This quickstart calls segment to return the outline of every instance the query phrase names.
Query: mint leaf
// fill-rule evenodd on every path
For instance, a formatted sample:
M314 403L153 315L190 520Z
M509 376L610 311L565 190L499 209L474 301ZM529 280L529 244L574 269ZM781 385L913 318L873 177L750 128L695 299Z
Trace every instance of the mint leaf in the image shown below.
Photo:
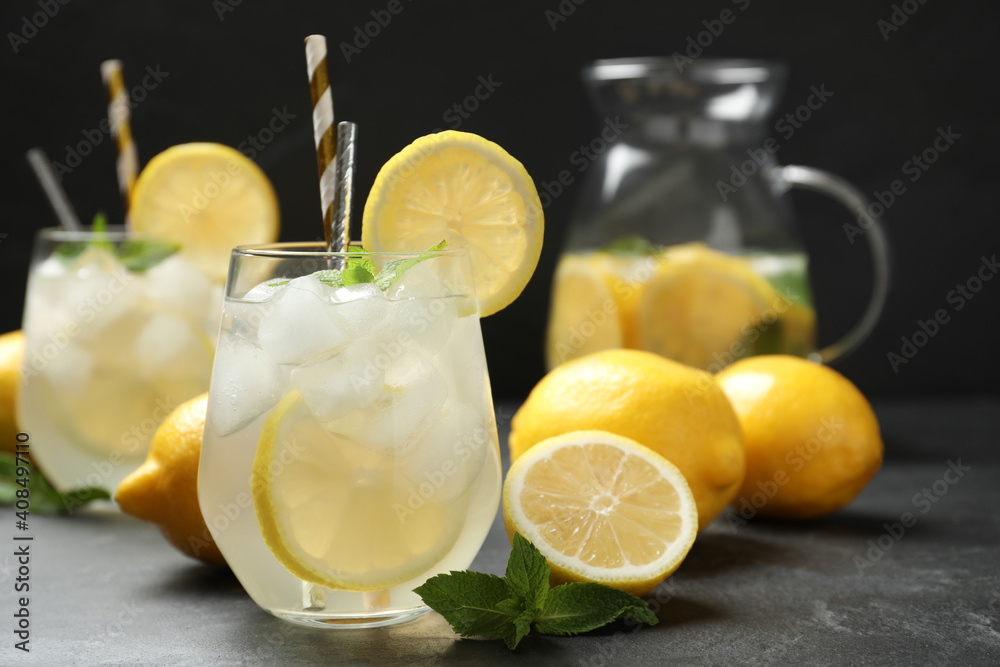
M359 263L352 263L349 258L348 265L342 272L342 282L344 286L365 283L370 283L374 282L374 276L371 270L364 265ZM371 259L367 261L371 264Z
M516 637L516 631L512 631L514 619L521 611L518 601L509 599L504 579L493 575L469 571L453 571L449 574L436 575L414 590L428 606L442 615L451 625L456 632L463 636L481 636L496 638Z
M328 269L315 272L311 275L330 287L335 288L362 283L371 283L375 281L374 274L377 267L371 257L363 256L369 252L361 248L348 256L345 269ZM288 281L281 283L272 284L271 286L286 285Z
M375 278L375 284L384 291L388 289L403 273L417 264L433 256L429 254L422 254L414 258L408 259L394 260L387 263ZM428 248L426 252L439 251L445 249L448 245L446 240L442 240L441 242Z
M364 269L369 275L374 276L377 268L373 260L369 257L365 256L369 252L363 249L356 251L364 254L356 255L352 253L347 260L347 268ZM372 280L368 280L367 282L372 282Z
M328 286L336 288L344 285L342 276L343 271L339 269L320 270L311 275ZM284 282L268 285L271 286L281 286L289 283L291 281L284 281Z
M58 257L66 263L70 263L82 254L89 245L87 242L66 242L56 247L53 254Z
M180 250L181 244L155 239L127 240L116 249L115 244L103 237L107 231L107 220L103 210L95 215L92 224L92 239L87 242L64 243L56 249L55 254L66 261L73 261L88 248L99 248L117 257L126 269L134 273L144 272Z
M529 634L531 626L535 616L535 612L528 610L524 610L514 618L513 625L514 629L512 638L505 637L505 642L512 651L523 638Z
M126 241L119 250L119 259L128 270L135 273L141 273L146 271L181 249L179 244L153 239Z
M601 247L600 251L615 255L629 256L657 254L661 248L648 240L639 236L629 236L620 238Z
M542 553L522 536L516 534L505 578L471 571L453 572L447 575L437 575L415 590L427 605L442 615L460 635L502 638L512 651L530 631L532 626L540 634L573 635L592 630L617 620L632 620L650 625L658 624L658 619L643 600L626 592L597 583L574 583L548 588L549 567Z
M573 635L592 630L619 619L634 620L653 626L659 621L643 600L626 592L596 583L568 583L549 590L543 610L534 620L535 629L542 634Z
M512 650L516 647L523 637L530 633L530 626L535 614L530 610L525 610L521 601L513 598L502 600L497 606L497 610L509 616L511 621L503 626L503 638L507 646Z
M542 610L549 588L550 568L545 558L533 544L519 534L515 534L512 552L507 566L504 580L510 595L522 601L526 611L532 612L532 618Z
M35 467L28 467L29 475L18 475L16 470L19 466L14 455L0 451L0 505L14 505L18 498L17 493L19 489L29 488L29 512L45 515L59 514L97 499L109 499L110 495L106 490L94 487L84 487L61 493L55 490ZM27 479L27 487L18 482L19 479Z
M89 245L93 247L101 248L114 254L115 250L114 244L101 236L107 232L107 219L104 211L99 211L94 217L92 221L92 232L94 237Z

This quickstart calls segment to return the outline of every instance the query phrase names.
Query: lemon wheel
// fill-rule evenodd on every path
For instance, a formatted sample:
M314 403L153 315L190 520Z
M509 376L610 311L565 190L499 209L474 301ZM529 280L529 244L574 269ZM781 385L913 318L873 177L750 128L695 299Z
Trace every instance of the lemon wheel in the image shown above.
M129 213L134 230L181 244L181 254L210 278L220 283L226 280L230 252L235 245L273 242L277 240L279 229L279 212L277 199L270 181L255 163L233 148L216 143L189 143L171 147L154 157L139 174L131 199Z
M414 504L410 487L401 484L394 457L381 455L346 437L329 432L312 416L298 391L290 393L272 412L263 427L252 468L251 483L256 515L265 544L284 567L298 578L333 589L359 591L380 590L405 582L429 570L451 550L464 523L465 505L461 502L435 502L433 498Z
M364 209L362 240L364 247L372 251L407 251L422 250L445 240L453 247L467 248L470 254L481 316L486 316L505 308L521 293L534 271L540 255L543 233L542 207L532 180L522 165L498 145L474 134L451 131L420 137L388 161L378 173Z

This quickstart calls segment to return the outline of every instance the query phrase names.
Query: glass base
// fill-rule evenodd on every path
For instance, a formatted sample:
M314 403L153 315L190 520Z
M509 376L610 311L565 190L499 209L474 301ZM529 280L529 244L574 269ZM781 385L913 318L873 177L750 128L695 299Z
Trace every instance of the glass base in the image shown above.
M430 608L426 606L421 606L402 610L381 610L369 612L339 614L322 611L313 612L307 611L295 612L283 610L267 610L273 615L286 621L311 627L350 629L358 629L380 627L404 623L414 620L428 612Z

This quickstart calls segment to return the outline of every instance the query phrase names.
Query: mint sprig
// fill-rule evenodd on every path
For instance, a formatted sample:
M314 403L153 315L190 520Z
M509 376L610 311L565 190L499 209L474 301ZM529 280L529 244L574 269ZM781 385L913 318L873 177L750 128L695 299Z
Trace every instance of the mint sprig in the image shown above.
M31 467L29 476L17 475L18 464L15 456L5 452L0 452L0 505L14 505L18 499L18 490L28 488L29 512L44 515L52 515L62 513L86 504L94 500L110 499L110 495L105 489L94 487L83 487L62 493L53 488L37 469Z
M433 577L415 590L427 605L442 615L459 635L502 638L511 650L533 629L540 634L559 635L575 635L595 629L617 620L629 620L654 625L659 621L643 600L626 592L597 583L569 583L549 589L550 568L541 552L525 538L516 533L511 554L504 578L472 571L454 571Z
M409 269L432 256L429 254L421 254L414 258L389 261L383 268L374 280L375 284L384 291L394 283ZM425 251L428 253L445 249L448 245L446 240L442 240L441 242L432 246Z
M134 273L142 273L158 264L181 249L180 244L154 239L146 239L142 240L130 240L122 244L118 251L119 260L128 270Z
M55 251L57 255L67 261L73 261L88 248L98 248L116 256L126 269L133 273L142 273L158 264L181 249L180 244L156 239L127 240L118 248L103 236L107 229L107 219L102 210L96 214L92 222L92 239L86 242L68 243L59 246Z
M312 276L329 287L336 288L365 283L373 283L384 292L408 270L417 264L433 256L429 253L445 249L448 245L445 239L414 258L395 260L386 263L376 276L375 262L368 255L372 253L364 249L352 250L347 257L346 266L342 269L330 269L313 272ZM267 285L273 287L288 285L288 280Z

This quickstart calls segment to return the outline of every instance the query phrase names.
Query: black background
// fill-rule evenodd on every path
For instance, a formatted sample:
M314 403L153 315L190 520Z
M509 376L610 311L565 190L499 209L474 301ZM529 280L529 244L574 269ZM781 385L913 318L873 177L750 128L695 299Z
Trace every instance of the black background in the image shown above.
M888 303L876 331L856 353L834 365L869 394L916 392L950 393L995 390L997 308L1000 280L990 281L959 311L945 296L1000 248L996 209L998 142L996 113L997 3L935 0L822 2L745 0L611 2L607 0L473 3L401 0L403 9L348 62L340 50L387 2L113 1L4 0L0 13L2 76L0 267L3 295L0 331L19 327L32 235L55 221L24 161L24 151L38 144L60 163L105 117L106 100L98 65L106 58L121 58L128 87L140 85L147 66L168 74L131 113L141 164L173 143L213 141L235 146L267 126L276 108L296 116L255 158L274 183L282 205L282 240L307 240L319 236L318 195L302 39L313 32L327 35L337 117L359 123L359 197L365 196L380 165L417 136L451 126L444 113L473 93L481 75L501 84L459 127L494 140L523 162L539 186L570 166L570 155L601 129L578 78L579 67L596 58L673 54L729 7L738 17L704 49L707 56L779 58L792 70L778 115L794 110L821 83L835 95L780 148L779 161L820 167L844 176L869 195L902 178L908 188L883 215L896 265ZM523 397L543 373L541 348L551 275L581 178L547 208L545 246L536 276L516 304L483 322L494 393L499 397ZM872 277L864 239L851 245L841 227L847 215L815 195L795 195L801 234L812 257L812 283L820 317L820 343L835 341L863 310ZM62 182L85 221L101 208L120 220L112 143L106 137ZM894 370L886 358L941 307L952 317L910 362ZM931 145L939 128L950 128L961 136L915 183L902 170L905 162ZM895 5L907 21L886 34L878 22L890 20Z

